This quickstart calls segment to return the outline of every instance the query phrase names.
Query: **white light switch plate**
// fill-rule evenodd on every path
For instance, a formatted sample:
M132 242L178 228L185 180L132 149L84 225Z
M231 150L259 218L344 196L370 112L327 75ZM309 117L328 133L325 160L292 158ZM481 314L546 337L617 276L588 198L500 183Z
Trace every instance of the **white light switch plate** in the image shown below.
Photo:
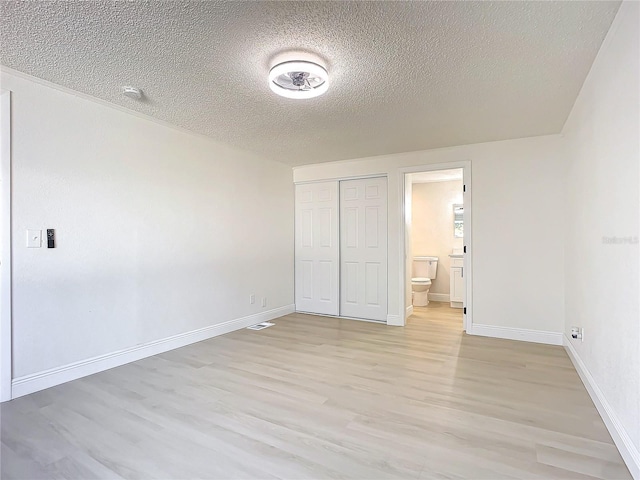
M40 230L27 230L27 248L41 248L42 231Z

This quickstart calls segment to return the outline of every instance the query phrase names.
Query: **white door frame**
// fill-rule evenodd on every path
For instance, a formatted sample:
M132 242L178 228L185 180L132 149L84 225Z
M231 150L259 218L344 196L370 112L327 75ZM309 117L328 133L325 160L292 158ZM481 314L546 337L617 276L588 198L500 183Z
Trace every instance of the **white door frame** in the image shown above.
M11 253L11 123L11 91L0 90L0 124L1 146L0 156L1 188L0 195L2 196L0 217L2 225L1 231L2 239L2 246L0 254L0 359L0 401L6 401L12 399L12 332Z
M405 184L407 174L430 171L447 170L459 168L463 168L463 183L465 187L464 198L464 211L463 216L464 224L463 243L467 250L464 256L465 298L466 315L463 315L463 327L466 332L472 330L473 321L472 294L472 257L473 253L472 242L472 197L471 160L415 166L398 169L399 175L399 201L400 209L399 216L401 223L399 230L399 270L400 274L399 283L399 298L401 307L401 326L406 325L406 303L406 291L407 277L405 211Z

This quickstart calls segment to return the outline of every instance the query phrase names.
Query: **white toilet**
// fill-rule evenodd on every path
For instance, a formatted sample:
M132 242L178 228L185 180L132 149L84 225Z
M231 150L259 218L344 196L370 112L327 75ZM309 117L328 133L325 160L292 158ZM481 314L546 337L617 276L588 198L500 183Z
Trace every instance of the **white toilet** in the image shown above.
M412 295L412 304L415 306L427 306L429 302L428 295L431 285L431 280L436 278L438 259L438 257L430 256L419 256L413 259Z

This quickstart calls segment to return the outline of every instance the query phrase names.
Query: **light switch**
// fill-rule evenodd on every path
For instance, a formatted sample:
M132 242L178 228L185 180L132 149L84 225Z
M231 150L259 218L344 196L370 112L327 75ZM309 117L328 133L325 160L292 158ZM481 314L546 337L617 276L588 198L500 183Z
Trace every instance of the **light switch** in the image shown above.
M40 230L27 230L27 248L41 248L42 231Z

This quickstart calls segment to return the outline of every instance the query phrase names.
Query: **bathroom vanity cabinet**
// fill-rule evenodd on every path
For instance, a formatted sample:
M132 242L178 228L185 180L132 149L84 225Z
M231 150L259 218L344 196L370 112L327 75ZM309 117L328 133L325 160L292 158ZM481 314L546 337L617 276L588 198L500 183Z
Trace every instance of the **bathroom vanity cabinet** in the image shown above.
M463 308L464 304L464 260L462 255L450 255L450 304L452 308Z

